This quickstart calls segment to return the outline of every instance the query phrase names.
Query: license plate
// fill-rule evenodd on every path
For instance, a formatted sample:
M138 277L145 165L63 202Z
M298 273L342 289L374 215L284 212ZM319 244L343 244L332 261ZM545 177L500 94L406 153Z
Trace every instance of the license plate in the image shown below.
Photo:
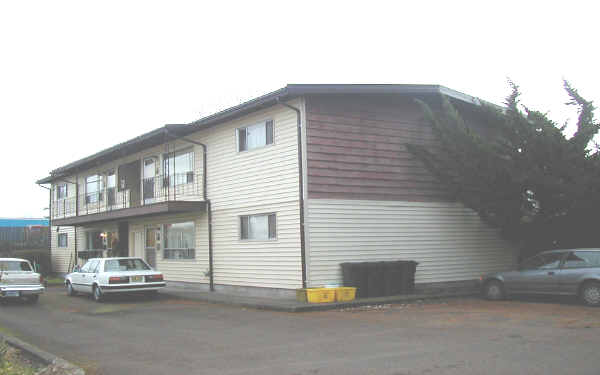
M9 297L19 297L19 295L20 295L18 291L6 291L5 293L4 291L4 296Z
M142 282L143 280L143 276L132 276L131 279L132 282Z

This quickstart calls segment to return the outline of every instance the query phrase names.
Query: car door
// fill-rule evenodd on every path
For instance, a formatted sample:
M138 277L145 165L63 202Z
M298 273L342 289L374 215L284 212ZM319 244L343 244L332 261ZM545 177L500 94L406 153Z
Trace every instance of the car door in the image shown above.
M81 277L81 291L85 293L92 293L92 286L94 281L95 271L98 265L99 261L98 259L94 259L85 264L89 267L85 268L82 268Z
M600 250L575 250L570 252L569 252L558 275L559 284L558 288L558 292L562 294L577 294L579 286L581 281L590 275L600 273Z
M558 287L558 273L561 263L565 256L565 252L551 252L540 254L522 263L518 271L507 273L505 277L505 284L508 291L513 293L538 294L555 293Z
M89 269L91 261L87 261L82 267L80 267L78 271L73 273L71 277L72 285L75 291L82 292L84 289L83 283L83 279L82 275L84 274L84 270L85 270Z
M544 262L531 276L531 293L556 294L559 286L559 274L562 263L567 254L566 252L552 252L543 255Z

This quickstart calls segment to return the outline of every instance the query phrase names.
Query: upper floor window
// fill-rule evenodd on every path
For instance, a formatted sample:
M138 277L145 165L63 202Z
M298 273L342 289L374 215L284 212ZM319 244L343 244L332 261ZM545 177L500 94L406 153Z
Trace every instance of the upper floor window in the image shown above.
M67 184L63 184L61 185L57 185L56 188L56 196L57 200L59 199L63 199L67 197Z
M273 143L273 120L267 120L262 122L242 128L237 128L238 147L238 151L246 151L266 146Z
M190 183L194 182L194 150L183 150L163 155L163 171L165 179L164 185L172 186Z
M245 240L271 240L277 238L276 223L276 214L272 213L272 214L247 215L240 217L240 239Z
M97 174L86 177L86 203L95 203L103 200L102 194L103 184L102 177Z

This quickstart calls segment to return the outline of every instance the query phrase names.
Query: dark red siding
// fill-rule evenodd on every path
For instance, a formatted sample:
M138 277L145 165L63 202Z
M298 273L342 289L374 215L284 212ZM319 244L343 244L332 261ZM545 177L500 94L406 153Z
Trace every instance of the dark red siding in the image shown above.
M380 96L312 96L307 98L307 121L308 197L317 198L428 201L447 201L448 197L441 185L405 147L407 143L426 145L434 148L436 142L430 127L424 123L422 112L412 98L404 98Z

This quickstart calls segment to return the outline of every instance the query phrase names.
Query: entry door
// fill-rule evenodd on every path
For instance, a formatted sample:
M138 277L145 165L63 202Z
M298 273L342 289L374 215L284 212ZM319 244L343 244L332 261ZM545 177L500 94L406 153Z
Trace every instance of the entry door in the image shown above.
M134 247L133 245L134 252L133 256L138 257L143 259L144 257L144 233L141 231L137 231L135 232L134 233Z
M156 194L157 193L156 188L156 160L153 158L146 158L143 163L143 193L144 203L147 204L155 202Z
M160 243L160 229L155 227L146 229L146 234L145 258L146 262L153 268L156 268L156 255L159 249Z

